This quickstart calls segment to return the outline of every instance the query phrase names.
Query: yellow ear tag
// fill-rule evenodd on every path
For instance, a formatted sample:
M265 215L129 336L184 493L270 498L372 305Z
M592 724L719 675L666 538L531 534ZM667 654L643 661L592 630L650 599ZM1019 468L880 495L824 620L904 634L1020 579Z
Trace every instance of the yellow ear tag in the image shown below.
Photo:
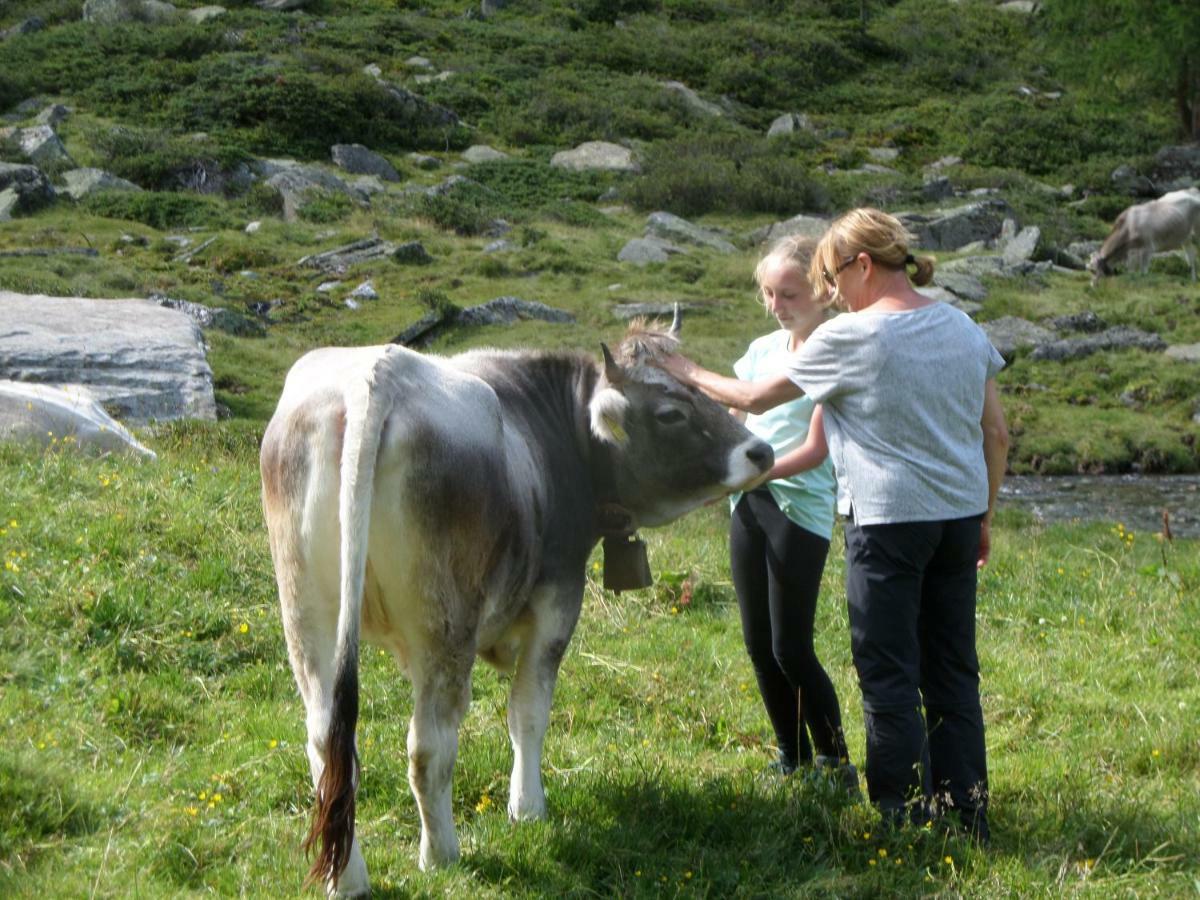
M627 434L622 425L613 418L606 415L603 417L606 425L608 427L618 443L625 443L628 438Z

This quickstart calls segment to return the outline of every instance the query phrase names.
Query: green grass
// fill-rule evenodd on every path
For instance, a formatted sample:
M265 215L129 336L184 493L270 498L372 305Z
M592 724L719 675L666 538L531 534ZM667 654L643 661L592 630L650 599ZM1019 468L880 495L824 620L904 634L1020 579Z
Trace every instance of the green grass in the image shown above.
M416 871L417 818L406 780L404 741L411 692L391 662L369 648L363 655L360 746L364 768L358 823L377 896L856 896L897 895L1037 896L1190 895L1200 877L1200 745L1196 728L1200 543L1128 534L1117 523L1044 528L1014 512L1000 515L993 562L982 575L978 621L992 777L994 847L982 853L934 830L882 835L869 809L797 780L781 783L759 777L771 757L770 734L742 643L728 573L724 509L713 507L648 536L657 581L654 588L614 597L589 578L584 613L562 669L544 757L550 819L516 828L504 816L510 754L504 722L506 679L479 665L454 781L454 807L465 855L458 866L427 876ZM0 682L0 894L7 897L59 896L299 895L305 863L300 850L310 796L301 708L286 661L258 495L255 425L174 426L143 436L161 455L148 464L0 447ZM862 761L863 736L846 630L837 539L818 615L818 649L839 691L853 757Z

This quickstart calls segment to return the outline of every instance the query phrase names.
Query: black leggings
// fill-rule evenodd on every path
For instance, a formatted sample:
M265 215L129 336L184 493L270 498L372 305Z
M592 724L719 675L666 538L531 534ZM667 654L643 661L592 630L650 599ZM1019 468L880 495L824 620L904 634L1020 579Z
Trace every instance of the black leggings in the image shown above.
M730 532L731 571L741 614L743 638L757 678L758 684L783 759L792 764L812 762L813 753L803 721L819 754L845 760L848 756L842 729L839 703L832 683L816 656L813 644L815 612L823 570L830 542L792 522L781 512L767 489L759 488L742 496L732 514Z

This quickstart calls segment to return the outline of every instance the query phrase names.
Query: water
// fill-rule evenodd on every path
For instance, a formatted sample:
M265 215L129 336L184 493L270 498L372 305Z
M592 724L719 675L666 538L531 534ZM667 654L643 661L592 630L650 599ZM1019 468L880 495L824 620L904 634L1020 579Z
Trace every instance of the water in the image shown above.
M1144 532L1162 531L1163 510L1168 510L1172 535L1179 537L1200 537L1200 475L1166 476L1122 475L1118 476L1008 476L1002 486L999 503L1001 507L1027 509L1040 522L1054 522L1074 520L1120 523L1130 530Z

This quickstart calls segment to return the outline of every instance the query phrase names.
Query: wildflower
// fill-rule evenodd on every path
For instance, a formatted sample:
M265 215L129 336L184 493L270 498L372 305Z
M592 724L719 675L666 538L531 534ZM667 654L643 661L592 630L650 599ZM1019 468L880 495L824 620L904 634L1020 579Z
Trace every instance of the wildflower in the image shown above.
M888 851L884 848L879 848L877 852L880 858L886 858L888 855Z
M872 834L868 831L862 834L863 840L869 840Z
M672 615L677 615L679 611L678 607L673 605L670 609L671 616Z
M249 630L249 626L247 622L242 622L238 629L241 634L246 634Z
M186 806L185 809L185 813L190 816L194 817L198 815L198 808L194 806Z
M492 798L487 794L483 794L475 807L476 811L481 814L485 812L492 804Z
M871 858L868 862L869 866L874 867L877 865L876 860Z
M1152 750L1152 757L1157 758L1160 756L1160 750L1156 748Z
M277 748L279 743L277 739L271 739L268 743L268 748L273 749Z
M954 860L953 860L952 856L947 855L943 860L944 864L949 865L953 865Z
M14 529L18 527L18 521L15 519L11 519L8 524L10 528Z

